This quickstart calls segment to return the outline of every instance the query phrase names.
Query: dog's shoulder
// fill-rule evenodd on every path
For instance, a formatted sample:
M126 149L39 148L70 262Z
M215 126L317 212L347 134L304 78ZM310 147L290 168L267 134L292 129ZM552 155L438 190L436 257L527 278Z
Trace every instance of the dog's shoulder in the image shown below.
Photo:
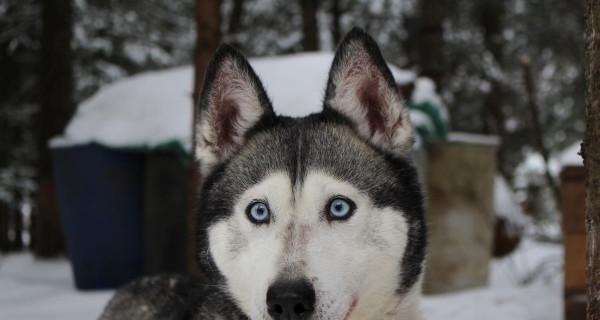
M102 320L141 319L153 320L158 319L171 319L175 320L194 319L198 320L203 319L236 320L247 319L236 306L229 296L218 286L206 284L203 278L172 274L162 274L154 276L144 277L130 282L119 289L108 303L99 319Z

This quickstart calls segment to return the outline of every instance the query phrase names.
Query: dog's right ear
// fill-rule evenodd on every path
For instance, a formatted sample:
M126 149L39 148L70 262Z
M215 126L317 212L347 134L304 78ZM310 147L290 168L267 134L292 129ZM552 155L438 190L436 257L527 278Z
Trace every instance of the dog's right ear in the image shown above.
M397 156L405 157L409 155L413 144L413 132L408 108L404 105L393 76L376 43L365 31L359 28L353 28L342 41L336 52L330 71L324 103L324 111L333 111L347 118L358 134L367 141L380 148Z
M260 122L271 122L275 117L271 103L258 77L242 54L230 45L222 45L214 55L208 66L199 102L198 111L199 121L195 124L196 140L195 158L199 161L202 175L207 176L214 166L228 159L245 142L246 134Z

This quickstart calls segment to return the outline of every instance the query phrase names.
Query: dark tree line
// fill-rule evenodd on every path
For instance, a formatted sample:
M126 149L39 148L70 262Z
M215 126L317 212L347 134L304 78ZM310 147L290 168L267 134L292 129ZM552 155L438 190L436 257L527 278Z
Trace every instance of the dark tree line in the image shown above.
M62 133L78 102L95 92L101 85L130 74L152 69L190 63L192 59L195 32L192 0L171 2L158 0L138 1L94 0L76 2L69 0L7 0L0 3L0 104L0 218L0 250L18 250L21 246L21 222L31 229L30 244L38 255L51 256L63 251L60 221L52 175L52 163L47 143L49 138Z

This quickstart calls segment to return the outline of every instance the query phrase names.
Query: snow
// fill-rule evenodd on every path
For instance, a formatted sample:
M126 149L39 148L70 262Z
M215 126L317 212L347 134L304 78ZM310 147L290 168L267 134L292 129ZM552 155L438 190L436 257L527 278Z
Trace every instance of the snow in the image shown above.
M542 320L562 319L560 292L560 286L533 285L522 288L511 288L491 290L487 289L471 291L443 297L431 297L424 300L425 319L431 320L440 319L505 320L509 319ZM556 291L553 297L548 297L548 289Z
M500 175L496 175L494 183L494 206L497 218L498 217L504 218L509 224L510 230L508 231L515 232L522 230L529 220L523 211L511 188L506 180Z
M110 298L112 294L111 290L82 292L74 288L70 266L66 259L50 260L38 260L28 253L9 255L0 257L0 308L0 319L71 319L76 320L97 319L105 304Z
M565 149L560 156L560 162L562 166L583 166L583 160L581 156L579 153L581 149L581 141L576 143Z
M85 101L78 107L75 115L66 128L64 137L53 139L50 143L51 147L61 147L95 142L100 144L118 148L125 147L142 147L153 148L159 145L173 141L179 141L186 150L190 149L191 140L190 136L192 121L191 85L193 78L193 73L191 67L183 67L174 69L141 74L111 84L104 87L90 99Z
M431 118L427 113L423 111L418 109L413 109L415 110L410 110L410 119L414 126L417 126L423 128L428 132L434 133L436 132L436 128Z
M436 92L436 87L435 83L431 79L423 77L418 77L415 82L415 89L412 95L412 100L416 103L428 102L432 103L440 108L443 119L447 122L449 122L449 115L448 111L443 102L441 98ZM401 83L400 81L397 82Z
M190 151L191 131L193 70L191 66L144 73L117 81L104 87L96 94L79 105L75 115L68 125L63 136L55 138L50 142L51 147L58 148L95 142L99 144L116 148L142 148L153 149L160 145L177 141L185 151ZM250 59L251 64L261 79L274 104L277 113L290 116L301 116L320 111L329 69L333 58L333 54L320 52ZM401 70L390 64L390 69L398 82L416 81L415 95L419 101L428 100L441 107L441 100L435 91L435 87L430 80L416 77L413 72ZM414 121L420 121L417 116Z
M423 299L422 307L426 320L504 320L509 319L538 320L562 320L562 267L563 251L560 245L536 242L526 238L513 254L500 260L493 260L489 287L443 295L427 296ZM66 259L50 260L37 260L27 253L0 256L0 319L96 319L112 295L112 291L78 291L74 289L70 266Z
M546 163L543 157L539 152L530 150L525 151L524 159L517 167L515 171L517 176L521 175L534 174L541 175L545 174L546 167ZM555 158L551 157L549 160L548 166L553 177L557 177L560 171L561 164L559 160Z
M429 296L424 299L423 307L426 320L446 319L453 320L504 320L508 319L531 320L558 320L563 318L562 286L563 282L562 271L563 251L561 246L554 244L539 243L529 239L524 239L517 250L509 256L498 260L494 260L491 267L490 287L444 295Z
M276 57L257 58L249 60L254 69L261 79L272 100L275 110L280 114L297 117L319 112L322 108L322 101L325 91L329 69L333 60L333 53L305 53ZM393 75L397 79L414 79L414 73L401 70L390 64Z

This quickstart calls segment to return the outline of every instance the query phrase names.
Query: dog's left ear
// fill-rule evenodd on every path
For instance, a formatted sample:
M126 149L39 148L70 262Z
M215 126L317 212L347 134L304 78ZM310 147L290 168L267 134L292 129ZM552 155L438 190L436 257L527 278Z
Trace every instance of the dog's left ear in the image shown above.
M275 115L270 101L258 77L242 54L230 45L222 45L217 51L208 65L199 102L198 111L199 122L195 125L196 137L196 158L200 163L201 175L206 177L214 167L230 158L241 146L245 141L249 132L261 123L268 124L274 121Z
M394 155L405 156L410 152L413 142L412 127L409 116L409 111L405 106L400 95L395 81L376 43L366 32L359 28L353 28L342 41L336 52L330 72L326 92L324 104L325 111L332 110L346 117L360 136L373 144Z

